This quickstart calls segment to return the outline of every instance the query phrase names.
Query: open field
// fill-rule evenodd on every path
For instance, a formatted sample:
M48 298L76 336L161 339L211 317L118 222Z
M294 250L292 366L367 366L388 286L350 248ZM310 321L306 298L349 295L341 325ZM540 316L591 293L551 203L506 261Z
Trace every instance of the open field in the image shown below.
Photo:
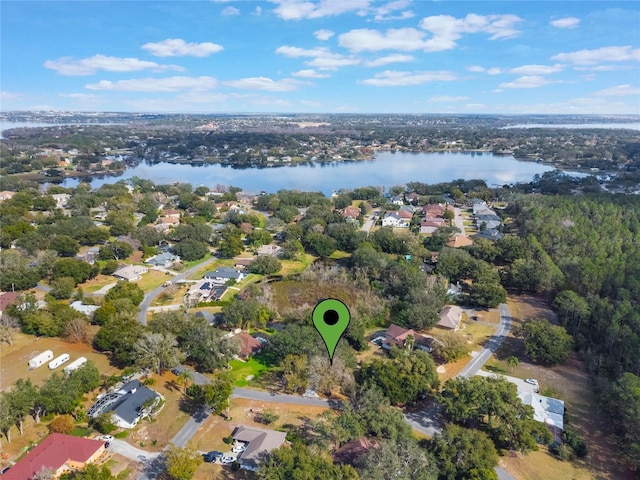
M235 387L245 387L253 382L253 380L257 380L261 374L267 370L268 366L264 363L253 357L246 361L238 360L231 360L230 365L235 379L234 384Z
M191 284L176 284L168 287L154 299L150 306L162 306L174 304L182 304L184 297L188 290Z
M308 268L309 266L317 257L309 254L301 254L299 260L281 260L282 267L279 274L285 276L297 274L302 272Z
M53 371L48 369L46 364L34 370L28 370L28 361L37 354L47 350L52 350L54 358L63 353L68 353L71 357L70 362L82 356L95 363L101 374L110 375L120 374L121 370L110 365L108 357L104 354L96 351L89 345L81 343L69 343L59 338L45 337L37 337L20 333L16 333L13 338L13 345L4 344L0 345L0 391L10 387L18 378L29 379L36 385L41 385L45 379L52 375L54 371L59 372L63 371L63 366Z

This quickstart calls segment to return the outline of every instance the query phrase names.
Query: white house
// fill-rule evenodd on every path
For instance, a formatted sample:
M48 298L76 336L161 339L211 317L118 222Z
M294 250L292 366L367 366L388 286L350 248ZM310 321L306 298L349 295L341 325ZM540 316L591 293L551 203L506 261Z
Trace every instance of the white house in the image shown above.
M382 221L382 226L390 226L395 228L399 227L404 228L409 226L409 221L400 217L397 213L393 212L387 212L384 217Z
M142 275L148 272L148 269L145 267L133 265L128 265L120 268L113 273L113 276L120 279L128 281L133 281L141 279Z

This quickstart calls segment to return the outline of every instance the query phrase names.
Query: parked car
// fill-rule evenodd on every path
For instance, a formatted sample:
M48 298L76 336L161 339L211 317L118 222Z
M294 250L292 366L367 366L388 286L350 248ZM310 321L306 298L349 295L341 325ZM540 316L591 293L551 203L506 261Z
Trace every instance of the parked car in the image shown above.
M107 448L107 450L110 446L110 442L105 442L105 448Z
M10 471L11 466L7 466L7 467L2 468L2 470L0 470L0 475L1 475L5 474L9 469Z
M245 451L246 449L246 444L242 443L237 443L239 444L234 445L232 449L232 453L240 453Z
M219 451L211 451L202 455L205 462L211 463L215 463L216 459L223 457L223 453Z
M539 385L537 380L532 378L528 378L524 380L527 383L532 385L537 386Z
M107 442L112 442L114 439L115 438L111 435L103 435L99 437L98 436L98 440L101 440Z
M230 456L224 456L220 458L220 463L225 464L229 464L233 463L236 459L234 457Z

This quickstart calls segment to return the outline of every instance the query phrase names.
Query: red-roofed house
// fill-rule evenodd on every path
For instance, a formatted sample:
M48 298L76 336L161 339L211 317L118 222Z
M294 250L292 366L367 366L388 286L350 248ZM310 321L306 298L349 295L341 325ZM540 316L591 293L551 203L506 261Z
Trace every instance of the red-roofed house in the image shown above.
M252 355L259 353L263 347L263 343L254 337L245 332L242 332L236 335L240 342L241 347L240 351L239 356L244 359L248 359Z
M360 216L361 212L359 208L354 206L347 206L342 212L342 217L345 218L357 219Z
M0 292L0 317L8 306L13 304L17 298L22 292Z
M400 348L404 348L408 337L411 336L414 340L414 348L418 348L427 352L431 352L434 345L434 338L424 336L417 333L411 329L406 329L395 324L391 324L386 331L384 340L382 340L382 347L386 350L390 350L392 346L396 346Z
M63 473L83 469L87 464L96 462L105 452L105 442L56 433L52 433L8 470L3 476L3 480L28 480L44 468L53 471L53 478L59 478Z
M345 444L335 451L333 455L333 462L339 464L347 464L354 465L360 457L373 448L378 450L379 445L376 441L372 442L364 436L362 438L350 441Z

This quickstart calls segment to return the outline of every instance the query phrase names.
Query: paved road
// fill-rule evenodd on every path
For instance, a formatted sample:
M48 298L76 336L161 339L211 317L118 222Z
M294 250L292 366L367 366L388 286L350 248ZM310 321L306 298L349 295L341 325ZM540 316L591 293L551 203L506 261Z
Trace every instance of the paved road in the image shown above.
M505 304L500 304L498 308L500 315L500 323L495 335L491 337L486 346L478 353L472 359L462 370L458 375L459 377L469 378L477 373L490 357L496 351L510 331L511 323L511 315L508 306Z
M334 401L318 398L311 398L295 395L280 394L241 388L235 388L230 398L241 398L260 401L273 402L292 404L299 404L313 406L329 407L336 403Z
M454 207L454 215L455 213L454 220L455 226L459 229L462 235L465 235L465 227L463 221L463 219L460 208Z
M184 447L201 426L205 420L209 417L209 413L205 409L200 409L193 415L189 419L185 425L181 429L172 439L170 443L179 447Z
M369 234L370 230L374 225L380 213L380 210L376 209L371 212L371 214L367 220L362 227L361 230ZM375 217L374 219L374 215L375 213Z
M147 325L147 311L153 301L166 287L160 286L145 295L144 299L140 305L137 317L138 321L143 325ZM184 271L173 277L172 282L174 283L180 280L184 280L201 268L212 263L218 259L214 256L205 261L196 265L189 269Z

